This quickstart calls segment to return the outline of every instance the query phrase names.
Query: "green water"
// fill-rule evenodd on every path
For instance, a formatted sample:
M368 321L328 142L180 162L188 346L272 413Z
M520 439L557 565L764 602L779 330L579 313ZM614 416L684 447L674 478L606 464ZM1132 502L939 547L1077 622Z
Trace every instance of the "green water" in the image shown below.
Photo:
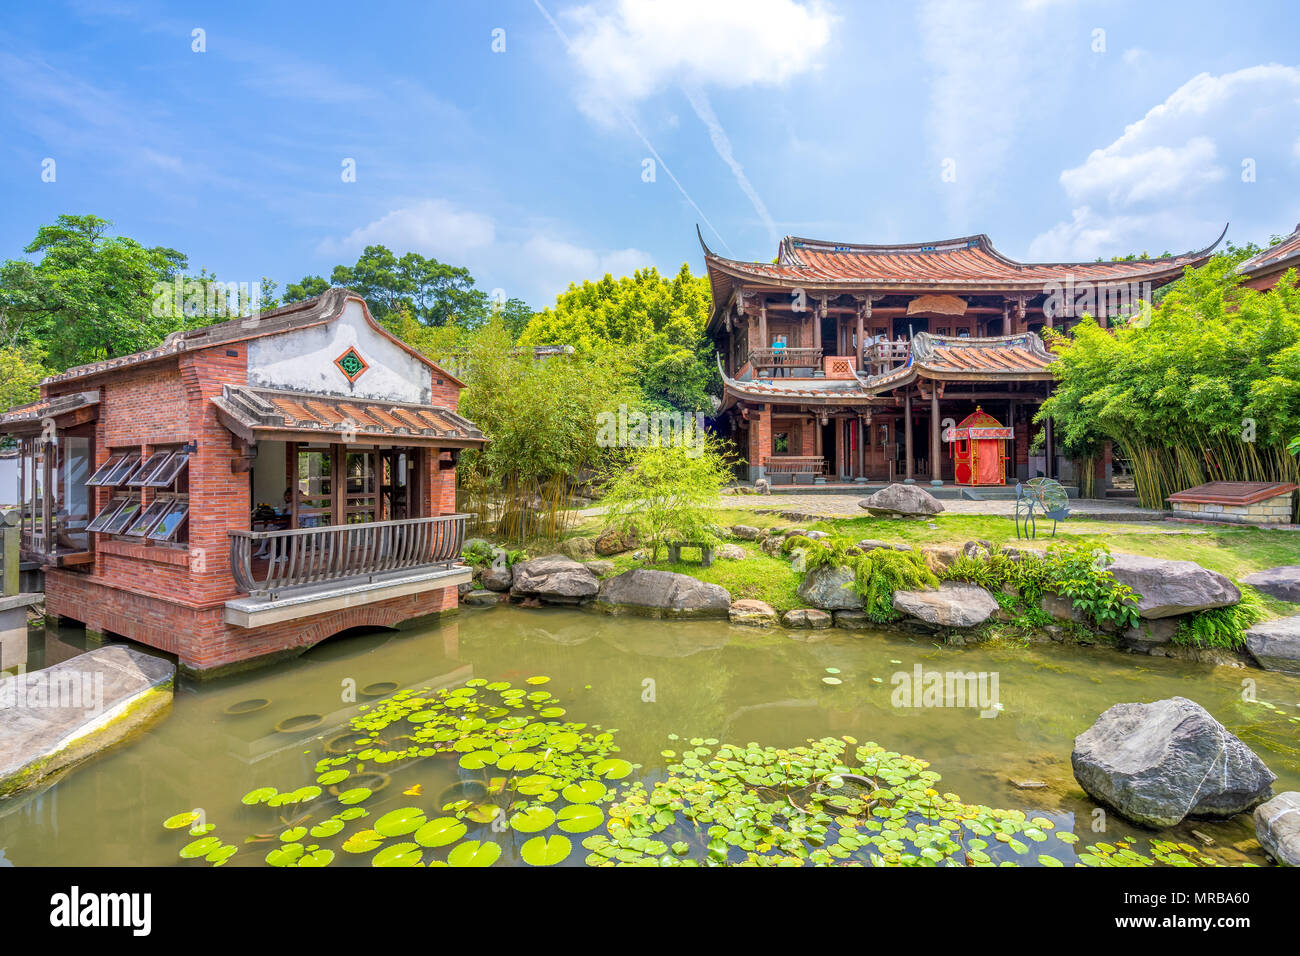
M1181 695L1197 701L1254 748L1279 778L1275 790L1300 789L1300 680L1256 670L1221 668L1118 653L1112 649L1056 646L947 648L905 635L820 632L808 640L715 622L681 623L602 617L577 610L467 609L449 623L337 637L289 662L211 683L179 682L171 714L134 740L74 769L49 786L0 803L0 864L171 865L188 834L162 829L162 819L198 807L224 838L242 845L227 865L258 865L275 842L242 843L249 834L276 834L309 808L245 807L239 797L258 786L292 789L313 781L316 763L369 697L353 692L387 681L403 687L454 687L473 677L522 685L526 676L542 674L571 719L616 730L622 757L643 765L637 774L662 779L669 734L789 748L811 738L848 735L927 760L943 778L938 787L973 802L1046 816L1061 830L1073 828L1081 843L1160 835L1199 845L1192 828L1216 841L1210 852L1226 863L1260 862L1248 814L1227 823L1196 821L1157 835L1111 818L1106 832L1092 831L1094 805L1072 781L1069 758L1073 738L1111 704ZM892 676L922 669L997 674L999 711L983 718L976 708L894 706ZM389 767L391 782L365 804L372 815L412 804L433 812L459 774L453 758L442 755ZM78 631L33 638L32 662L61 659L77 649ZM517 863L522 835L488 833L485 825L478 837L500 841L506 849L498 865ZM322 715L321 724L302 732L276 731L276 724L306 713ZM266 697L268 706L242 717L225 714L231 704ZM340 809L326 796L307 824ZM365 864L368 858L340 854L334 865ZM829 668L838 668L839 686L823 684ZM1012 782L1037 781L1047 787L1023 790ZM1242 699L1250 691L1277 710ZM422 796L402 794L418 783Z

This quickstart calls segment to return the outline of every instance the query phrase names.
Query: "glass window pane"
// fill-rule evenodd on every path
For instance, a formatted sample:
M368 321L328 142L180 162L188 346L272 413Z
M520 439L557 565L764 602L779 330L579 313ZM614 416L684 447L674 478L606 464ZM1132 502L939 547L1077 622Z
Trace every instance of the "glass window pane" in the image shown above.
M149 456L126 480L124 484L130 487L139 487L145 485L152 474L170 458L173 453L169 451L156 452Z
M128 500L124 495L113 498L95 517L87 527L87 531L102 531L107 523Z
M111 518L102 529L105 533L116 534L121 533L135 517L140 510L141 504L139 500L134 498L128 498L123 505Z
M145 483L148 487L165 487L170 485L178 478L188 461L188 454L181 452L177 452L155 470L149 477Z
M169 499L170 508L149 536L150 540L174 540L176 535L188 515L188 502L184 499Z
M87 485L96 486L102 484L104 479L118 467L124 456L120 454L115 454L110 456L108 460L96 470L92 476L86 482Z
M140 462L141 455L132 453L122 454L119 464L99 483L105 486L116 486L121 484Z
M171 508L172 500L167 498L163 498L154 501L141 513L139 517L126 531L126 535L137 536L143 536L147 534L164 514Z

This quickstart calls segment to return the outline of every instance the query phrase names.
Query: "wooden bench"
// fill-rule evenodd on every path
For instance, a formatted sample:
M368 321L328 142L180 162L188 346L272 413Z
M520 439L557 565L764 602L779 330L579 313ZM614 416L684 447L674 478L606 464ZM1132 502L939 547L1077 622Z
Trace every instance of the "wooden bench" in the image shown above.
M681 559L681 549L686 548L698 548L701 553L701 566L706 568L712 566L714 559L715 545L706 543L688 542L672 542L667 545L670 563L679 563Z

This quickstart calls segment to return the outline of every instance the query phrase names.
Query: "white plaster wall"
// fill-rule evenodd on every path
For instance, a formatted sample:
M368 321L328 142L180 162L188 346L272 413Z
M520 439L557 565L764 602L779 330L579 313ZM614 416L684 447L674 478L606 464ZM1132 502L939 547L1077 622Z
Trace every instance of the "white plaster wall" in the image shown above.
M286 446L284 442L262 441L257 444L257 456L253 465L253 508L262 503L267 503L278 509L284 508L284 491L288 484L286 477Z
M292 389L368 399L421 403L431 403L432 372L429 366L374 330L367 321L360 303L349 299L340 317L324 325L252 339L248 344L248 385ZM351 345L370 366L352 384L334 363Z

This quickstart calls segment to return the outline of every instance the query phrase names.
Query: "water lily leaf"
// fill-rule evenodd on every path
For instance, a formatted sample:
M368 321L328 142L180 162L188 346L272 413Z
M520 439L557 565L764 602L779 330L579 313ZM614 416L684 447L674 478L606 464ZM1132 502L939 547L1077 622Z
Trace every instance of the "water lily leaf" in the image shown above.
M556 816L559 828L567 833L581 833L594 829L604 821L604 813L600 808L589 803L575 803L560 810Z
M216 837L204 837L187 844L178 852L181 859L195 859L204 856L221 846L221 840Z
M329 786L340 782L350 776L350 771L342 769L336 769L322 773L316 778L316 782L323 786Z
M620 779L629 775L634 768L630 762L621 758L607 758L596 763L592 768L592 772L607 779Z
M463 837L467 831L467 827L459 820L453 817L440 817L425 823L415 831L414 840L423 847L437 847L447 845L455 842Z
M534 685L541 685L549 682L550 678L546 676L533 676L526 679L526 683Z
M349 805L359 803L367 799L372 795L372 791L367 788L361 787L347 790L339 795L338 800L341 804Z
M359 853L368 852L377 848L383 843L383 837L374 830L368 829L359 831L351 835L342 845L343 851L350 853Z
M279 838L283 842L288 843L300 841L308 832L306 827L298 826L286 830L281 833Z
M608 788L598 780L584 780L566 786L561 792L564 799L574 804L590 803L600 800L607 792Z
M322 838L326 838L337 834L344 828L345 823L342 819L332 818L322 822L310 828L310 833L313 837Z
M297 862L299 866L315 867L320 866L328 866L334 862L334 850L314 850L310 853L304 853L302 859Z
M277 789L273 787L261 787L250 791L241 798L241 802L246 805L253 805L268 801L277 794Z
M531 866L550 866L561 862L568 857L571 851L572 845L568 838L556 834L549 837L538 836L526 841L521 848L520 852L523 860Z
M471 840L460 844L453 848L448 855L447 862L449 866L458 867L489 867L500 857L502 850L499 844L491 841L479 841Z
M204 856L205 860L216 866L221 865L238 851L238 847L232 844L222 844Z
M530 806L516 814L510 819L510 826L516 831L528 833L539 832L554 824L556 813L547 807L537 806Z
M269 865L277 867L293 866L303 853L305 848L299 843L291 843L272 850L266 855L265 860Z
M405 842L391 845L384 848L374 855L371 860L371 866L376 867L411 867L419 864L423 855L423 850L414 843Z
M178 829L190 826L201 817L200 813L196 811L188 811L173 816L164 821L163 826L168 829Z

